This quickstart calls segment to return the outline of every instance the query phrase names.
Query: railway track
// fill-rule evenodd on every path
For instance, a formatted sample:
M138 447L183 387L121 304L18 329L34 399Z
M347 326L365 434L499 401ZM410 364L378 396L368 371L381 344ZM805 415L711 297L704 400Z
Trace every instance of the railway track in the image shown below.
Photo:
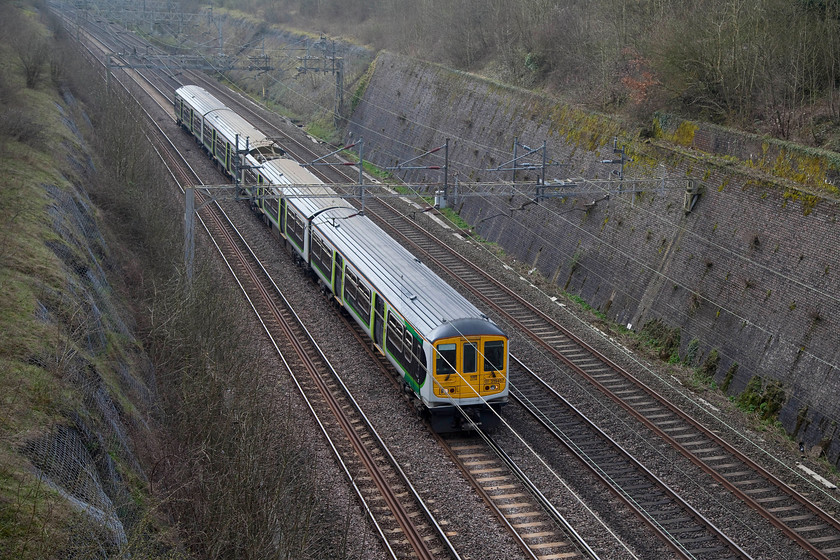
M541 494L539 490L492 439L483 440L477 437L469 438L440 438L453 461L469 479L478 493L500 521L517 539L523 554L536 560L561 559L598 558L593 551L562 516Z
M442 530L369 422L280 291L270 278L236 229L218 207L210 213L211 222L208 226L214 242L272 341L304 398L317 420L390 554L395 558L427 558L458 557ZM224 244L214 240L223 238Z
M211 237L284 362L285 366L317 420L389 553L394 558L427 558L458 557L442 530L353 398L300 320L234 226L218 207L208 214Z
M455 555L442 531L375 431L293 310L250 251L242 238L229 221L214 220L214 227L227 241L220 251L246 294L259 294L259 303L250 295L249 300L275 345L279 345L277 335L282 334L285 339L282 346L293 348L293 352L281 352L287 368L331 443L376 525L385 545L394 558L416 558L431 559ZM344 438L335 437L344 433Z
M353 398L292 309L234 226L217 204L208 204L200 214L199 219L254 310L322 429L390 556L394 558L459 558L442 530ZM157 133L152 140L179 185L202 184L198 174L191 169L162 128L156 124ZM95 54L89 51L91 59L100 60ZM197 206L204 204L198 194ZM115 86L125 87L115 79Z
M640 519L680 558L703 560L716 560L726 558L749 558L748 554L724 534L707 518L685 501L571 404L520 361L511 356L510 380L513 400L524 408L534 421L516 430L528 440L549 439L577 458L580 465L586 468ZM561 469L552 465L551 452L541 455L553 470Z
M424 233L414 221L382 199L369 201L370 216L395 237L444 271L451 279L498 313L510 324L586 381L696 465L735 496L761 515L814 558L827 559L840 558L840 522L791 488L724 440L638 380L632 375L530 303L448 247L446 243L430 233Z
M815 558L840 558L840 527L834 518L785 485L741 453L678 409L569 332L550 318L460 258L432 236L419 236L417 226L400 212L380 200L368 202L369 216L380 219L397 237L445 270L457 281L540 345L652 431L771 523ZM299 142L299 149L306 149L313 160L317 155ZM356 180L344 174L345 181Z
M815 558L840 558L840 527L835 519L815 506L712 433L674 407L650 389L638 387L634 378L547 316L450 249L446 243L421 230L415 221L381 199L368 199L367 214L407 246L448 273L452 279L498 312L519 330L547 349L557 359L565 363L723 485L748 505L757 511ZM304 143L289 137L284 146L293 156L306 160L314 159L320 155ZM312 168L325 179L353 182L356 178L338 168L327 173ZM271 130L277 129L246 105L228 94L227 101L249 111L249 116ZM691 549L679 543L681 539L668 535L665 542L674 543L678 549ZM614 373L605 383L598 382L598 377L604 377L604 365ZM675 424L678 420L694 427L682 431ZM720 456L723 449L735 451L730 455ZM650 400L639 401L643 392ZM710 448L713 442L720 442L718 448ZM669 409L673 417L662 416ZM753 495L757 492L763 493L756 500ZM682 445L680 441L687 441L692 445ZM620 378L626 380L626 384L619 383ZM716 461L705 461L716 456ZM641 518L650 523L643 513Z
M487 434L475 434L469 437L445 437L435 433L435 438L503 526L509 531L526 557L536 560L571 559L598 559L598 555L575 530L572 524L561 515L542 494L540 490L502 449ZM400 389L393 368L379 353L372 349L357 323L343 316L343 322L378 365L383 375L390 379L395 389Z

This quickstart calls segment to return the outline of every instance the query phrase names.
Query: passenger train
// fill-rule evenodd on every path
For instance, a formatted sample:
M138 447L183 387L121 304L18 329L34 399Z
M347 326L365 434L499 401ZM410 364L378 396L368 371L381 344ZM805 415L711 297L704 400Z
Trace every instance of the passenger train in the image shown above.
M280 237L294 256L317 277L318 281L365 331L376 349L395 367L406 389L413 393L436 433L469 430L473 424L489 430L499 425L499 412L508 399L508 336L492 321L386 233L302 166L287 156L281 147L204 89L192 84L176 89L174 107L177 123L191 133L197 142L229 176L237 175L251 199L253 207Z

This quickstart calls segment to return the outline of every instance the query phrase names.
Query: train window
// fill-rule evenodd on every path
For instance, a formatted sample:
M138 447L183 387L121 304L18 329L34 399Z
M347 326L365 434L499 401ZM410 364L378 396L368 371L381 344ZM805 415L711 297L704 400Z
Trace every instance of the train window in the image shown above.
M345 302L348 302L354 308L356 308L357 288L357 279L354 273L347 267L345 274L345 279L344 296Z
M295 217L295 231L301 240L301 242L303 241L305 228L305 221L303 216L296 214Z
M324 275L331 269L331 262L328 262L326 247L324 247L323 240L317 237L316 236L314 246L312 252L312 261Z
M345 292L345 299L356 312L365 324L370 323L371 291L357 275L357 274L347 269L346 275Z
M404 349L405 363L409 365L412 361L413 356L412 352L413 342L414 338L410 330L406 329L404 335Z
M317 265L320 270L323 274L328 275L332 267L332 257L331 252L327 247L324 241L320 235L313 234L313 243L311 253L313 263Z
M446 344L439 344L437 347L437 354L435 370L436 375L450 375L456 372L455 367L457 355L457 344L453 343Z
M387 324L387 348L395 356L402 354L402 348L403 326L398 315L389 312Z
M270 199L263 199L261 202L268 215L276 221L278 218L278 204L276 200ZM270 189L263 189L263 194L268 195L272 194Z
M423 343L422 339L418 338L414 338L414 347L413 351L415 358L424 363L425 363L425 356L423 350Z
M287 234L299 247L303 247L303 237L304 229L303 220L298 213L290 209L287 218Z
M372 302L371 299L371 291L369 287L362 282L359 282L358 286L357 299L358 305L357 309L360 313L365 321L365 322L369 323L370 317L370 311Z
M463 369L464 373L475 373L477 370L477 343L468 342L463 344Z
M500 341L487 341L484 345L484 372L503 371L505 366L504 355L504 341L498 340Z

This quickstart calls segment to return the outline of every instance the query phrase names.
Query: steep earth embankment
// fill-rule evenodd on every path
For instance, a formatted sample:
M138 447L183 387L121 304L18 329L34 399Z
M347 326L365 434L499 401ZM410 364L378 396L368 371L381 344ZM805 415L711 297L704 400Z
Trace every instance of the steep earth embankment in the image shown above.
M78 128L90 125L72 95L21 90L14 109L37 135L7 139L0 161L4 181L1 193L3 246L0 256L0 332L4 333L0 356L0 547L2 558L90 557L122 550L142 551L145 529L152 520L148 509L147 478L137 455L137 446L151 436L148 421L155 399L155 373L132 333L130 315L109 278L115 262L98 224L97 212L86 195L85 184L94 166Z

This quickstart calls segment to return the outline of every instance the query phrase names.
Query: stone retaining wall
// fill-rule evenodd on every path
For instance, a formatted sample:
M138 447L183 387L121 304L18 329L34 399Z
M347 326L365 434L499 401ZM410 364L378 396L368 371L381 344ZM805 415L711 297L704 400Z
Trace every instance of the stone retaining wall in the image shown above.
M632 160L625 168L625 187L589 183L571 195L530 204L530 186L516 196L464 197L454 201L460 213L484 239L495 242L562 288L581 297L615 321L637 330L655 318L681 331L681 355L696 351L693 362L700 365L713 349L721 356L715 377L720 384L730 372L729 394L740 394L754 376L781 382L787 398L779 417L793 437L825 446L833 462L838 460L840 444L833 439L840 408L839 344L840 278L840 236L837 201L821 197L813 187L831 183L838 170L831 155L798 154L778 144L716 128L672 121L660 126L653 141L628 138L621 124L604 116L575 110L547 98L434 65L381 53L348 128L354 138L364 137L366 159L384 167L408 160L450 139L450 182L510 180L511 172L490 171L512 158L514 137L533 148L546 141L549 158L568 165L550 168L549 178L607 179L617 167L601 161L614 158L612 137L617 136ZM410 182L441 181L440 171L416 170L405 175ZM630 178L660 178L670 178L664 190L658 181L639 186L644 192L631 193ZM702 193L687 213L685 186L690 178ZM517 181L534 183L536 172L519 172ZM443 163L429 156L429 165ZM812 193L795 188L799 183Z

